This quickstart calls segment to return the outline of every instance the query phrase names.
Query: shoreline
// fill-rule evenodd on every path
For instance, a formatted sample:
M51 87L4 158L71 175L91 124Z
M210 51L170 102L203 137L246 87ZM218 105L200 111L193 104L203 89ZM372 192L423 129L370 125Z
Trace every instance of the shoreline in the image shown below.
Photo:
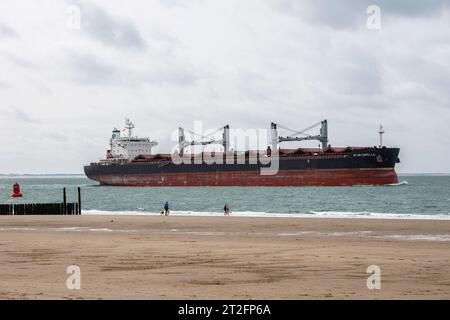
M450 221L450 213L430 214L420 214L414 213L410 214L402 213L389 213L363 212L351 212L329 211L311 211L311 213L270 213L266 212L240 211L236 212L231 212L231 216L236 217L259 218L278 218L301 219L371 219L394 220L425 220ZM132 211L113 211L91 210L83 210L81 215L90 216L160 216L159 212L142 211L138 210ZM219 217L224 215L223 212L205 212L183 211L171 211L171 216L186 217Z

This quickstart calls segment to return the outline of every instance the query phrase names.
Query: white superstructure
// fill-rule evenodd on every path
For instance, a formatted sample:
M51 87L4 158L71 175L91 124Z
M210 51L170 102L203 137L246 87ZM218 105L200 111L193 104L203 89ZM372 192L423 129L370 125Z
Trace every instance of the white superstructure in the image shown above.
M147 137L143 138L133 137L132 135L132 131L135 127L133 123L129 119L125 119L124 136L121 135L121 131L114 127L110 141L110 149L107 153L107 160L126 160L131 161L136 157L140 155L147 155L151 154L152 148L158 144L156 141L152 141Z

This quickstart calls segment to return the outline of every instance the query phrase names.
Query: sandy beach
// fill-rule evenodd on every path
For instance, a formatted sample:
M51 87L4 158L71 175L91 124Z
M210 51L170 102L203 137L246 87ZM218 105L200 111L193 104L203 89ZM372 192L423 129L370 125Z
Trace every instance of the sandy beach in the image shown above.
M450 298L450 221L421 220L264 218L222 217L136 216L1 216L0 224L0 299L7 299L341 299L389 299ZM71 265L79 266L81 271L81 290L69 290L66 285L66 268ZM368 290L366 268L375 264L381 268L381 290Z

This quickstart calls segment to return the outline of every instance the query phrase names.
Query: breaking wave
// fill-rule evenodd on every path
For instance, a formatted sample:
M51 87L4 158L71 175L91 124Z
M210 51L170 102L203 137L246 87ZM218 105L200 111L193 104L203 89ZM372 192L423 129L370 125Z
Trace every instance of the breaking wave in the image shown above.
M388 186L404 186L409 184L408 181L400 181L402 182L391 184L386 185Z
M403 213L382 213L362 211L360 212L333 211L310 211L302 213L275 213L246 211L238 211L236 212L231 212L231 216L242 217L268 217L275 218L279 217L292 218L353 218L388 219L412 219L435 220L450 220L450 214L429 214L413 213L409 214ZM134 211L112 211L90 210L83 210L82 215L107 215L130 216L157 216L161 214L158 212ZM188 211L171 211L170 216L196 216L200 217L223 216L223 212L210 212Z

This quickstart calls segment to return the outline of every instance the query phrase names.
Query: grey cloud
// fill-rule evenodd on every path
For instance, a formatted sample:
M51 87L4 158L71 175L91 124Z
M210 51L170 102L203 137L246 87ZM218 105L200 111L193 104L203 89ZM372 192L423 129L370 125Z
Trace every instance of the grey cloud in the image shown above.
M188 69L187 67L174 67L167 65L163 68L159 68L155 70L148 70L142 80L142 81L153 84L170 84L182 87L195 85L196 78L193 71Z
M425 1L399 0L394 1L390 0L379 0L377 1L366 1L367 4L375 4L379 6L383 11L383 13L401 16L425 16L434 14L444 9L448 9L450 5L450 0L429 0Z
M238 86L241 93L245 96L251 99L259 102L266 101L271 101L270 93L267 88L270 87L270 83L267 83L267 79L266 79L261 75L253 72L241 71L239 77Z
M81 8L81 24L82 32L84 32L94 39L104 44L109 46L133 49L141 50L145 49L146 45L145 41L132 21L117 17L112 16L102 8L92 3L84 1L75 2Z
M160 4L164 6L169 8L178 7L184 7L186 5L186 1L182 0L160 0Z
M61 143L65 143L68 141L69 137L67 134L53 130L50 131L46 130L45 130L40 132L40 135L45 138L49 140L52 140Z
M12 89L13 87L12 85L6 82L0 80L0 89Z
M38 120L26 112L22 109L16 106L12 106L11 108L10 106L10 115L13 119L28 123L37 123L40 121Z
M188 67L175 64L167 61L160 67L155 67L137 72L127 69L127 66L108 63L100 57L90 53L83 53L69 52L67 56L72 73L72 78L78 83L82 85L109 85L132 86L146 83L156 85L168 84L181 87L190 86L195 84L196 78L193 70Z
M180 40L171 35L166 32L159 29L155 29L151 34L152 40L154 42L158 42L167 45L172 49L176 46L180 44Z
M5 37L10 37L14 38L18 37L18 36L14 29L13 29L5 24L4 25L1 21L0 23L0 38Z
M382 93L383 89L383 83L382 79L383 73L383 69L380 62L366 50L353 46L351 50L333 51L333 55L336 61L328 61L328 67L332 70L330 74L323 78L326 82L332 88L338 93L356 95L354 96L362 95L367 96Z
M36 69L38 66L34 63L32 62L28 59L23 58L18 55L13 54L6 52L0 52L1 56L2 55L13 64L22 68L31 69Z
M349 0L332 1L322 0L308 1L286 0L274 0L273 5L282 12L286 14L300 17L311 23L319 23L338 29L354 27L356 25L365 25L367 17L366 11L369 5L376 5L380 7L382 16L388 16L392 15L409 17L428 16L432 15L450 7L450 0L413 1L409 0Z
M337 92L345 94L358 95L369 95L378 94L382 92L382 88L381 87L382 83L381 79L381 75L378 69L369 65L364 66L353 64L349 64L351 65L341 66L342 73L339 79L335 79L336 89Z
M38 82L36 82L35 85L36 88L41 92L46 95L52 95L53 93L51 89L44 83Z
M117 72L114 66L103 61L99 58L91 54L81 54L72 52L68 54L69 64L71 67L73 75L73 79L78 83L82 85L86 85L107 84L115 83L119 81Z

